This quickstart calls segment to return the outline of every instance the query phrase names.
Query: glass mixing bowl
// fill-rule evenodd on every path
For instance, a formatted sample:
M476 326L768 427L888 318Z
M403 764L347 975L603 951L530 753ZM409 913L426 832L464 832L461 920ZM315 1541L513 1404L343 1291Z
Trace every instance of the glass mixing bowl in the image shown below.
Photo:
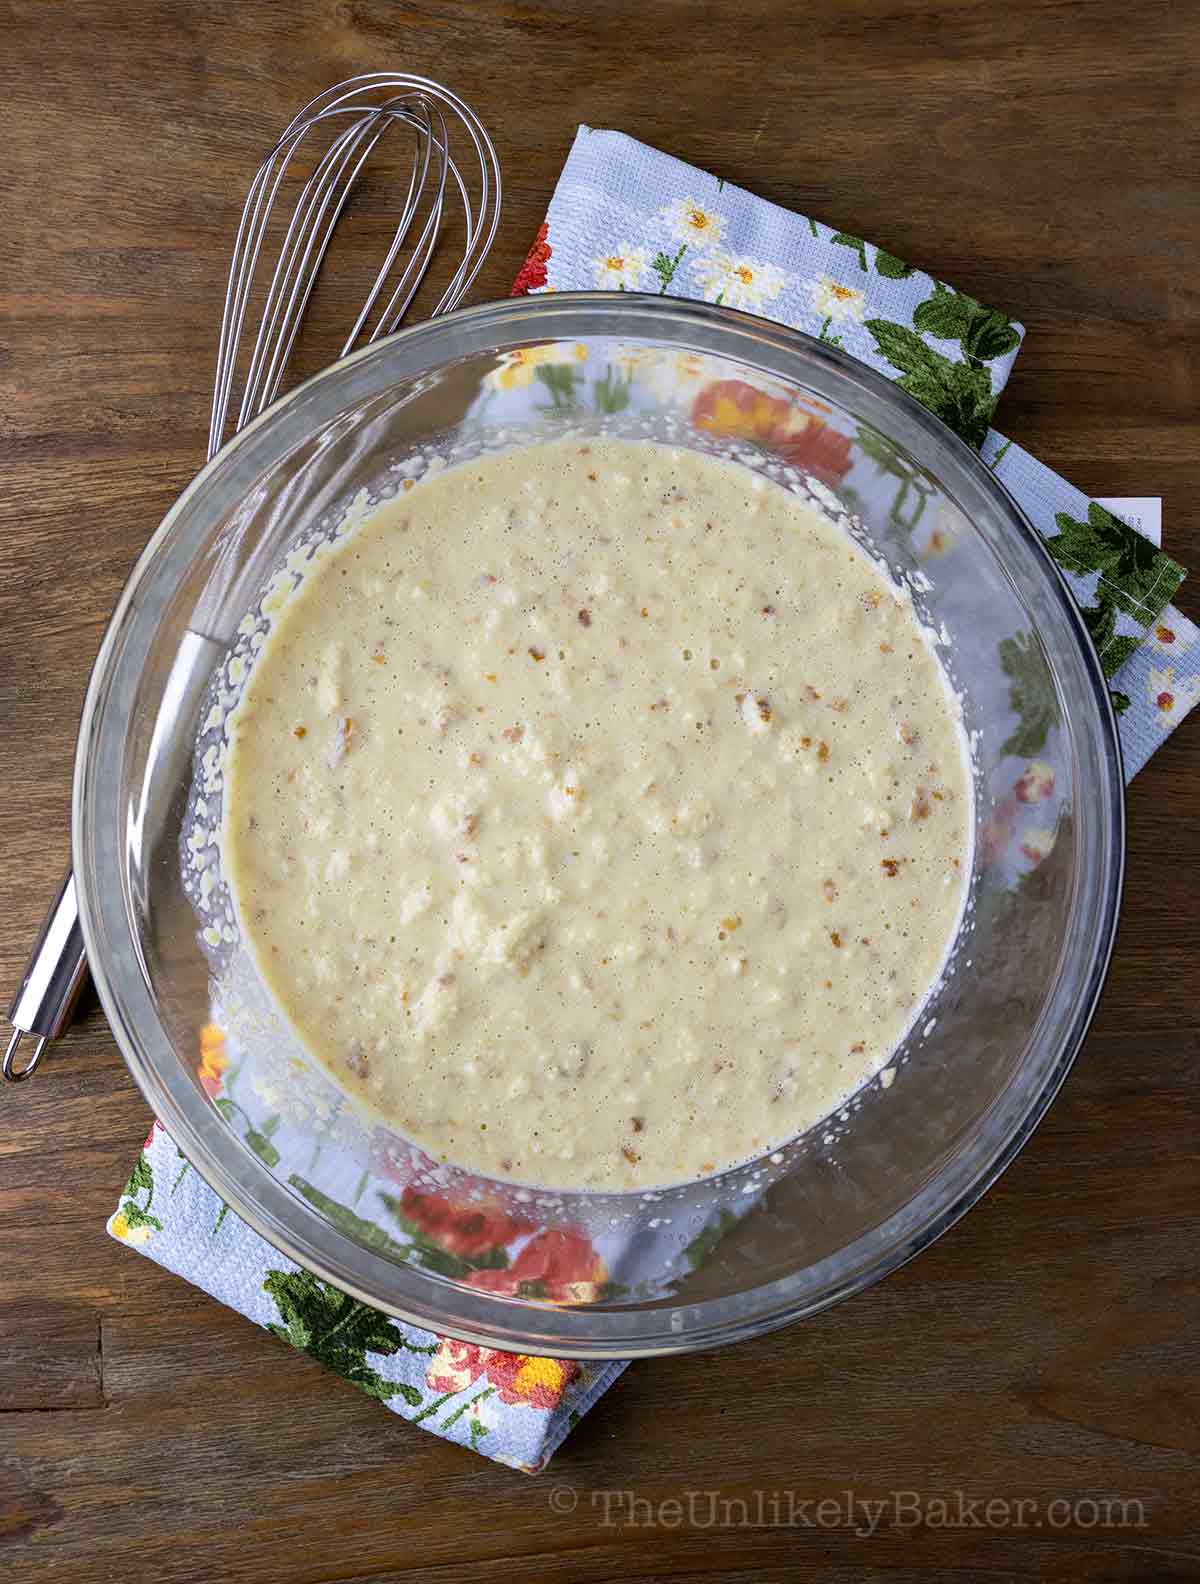
M192 482L154 535L125 589L95 666L82 720L73 803L74 855L86 949L102 1003L129 1067L158 1118L226 1204L283 1253L351 1294L413 1323L477 1343L533 1354L613 1358L716 1346L815 1312L892 1271L957 1220L1010 1161L1046 1109L1082 1040L1101 987L1116 927L1123 857L1122 772L1107 687L1076 606L1037 534L979 458L912 398L847 355L797 332L708 304L606 293L549 295L482 306L406 331L321 373L238 435ZM640 434L718 451L856 514L852 528L913 590L960 692L974 753L977 833L969 910L946 977L887 1070L836 1116L772 1155L699 1183L639 1195L567 1194L483 1180L436 1162L348 1105L276 1018L233 927L213 835L221 798L221 720L252 657L260 598L337 526L351 501L383 498L445 461L562 432Z

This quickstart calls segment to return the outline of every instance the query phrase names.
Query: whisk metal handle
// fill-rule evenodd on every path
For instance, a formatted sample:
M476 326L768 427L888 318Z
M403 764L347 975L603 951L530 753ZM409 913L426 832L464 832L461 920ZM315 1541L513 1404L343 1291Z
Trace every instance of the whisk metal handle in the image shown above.
M49 1042L59 1037L68 1024L88 973L73 874L69 868L57 897L46 918L9 1011L13 1031L4 1054L2 1067L3 1079L12 1082L23 1081L34 1073ZM19 1047L29 1038L34 1041L33 1053L21 1067L17 1065Z

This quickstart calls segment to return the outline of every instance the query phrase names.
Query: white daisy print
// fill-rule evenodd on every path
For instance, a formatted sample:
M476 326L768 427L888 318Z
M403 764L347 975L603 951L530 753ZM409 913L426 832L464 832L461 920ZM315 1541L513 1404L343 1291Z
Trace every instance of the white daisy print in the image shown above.
M1149 628L1147 636L1153 648L1164 655L1176 655L1193 647L1199 635L1196 627L1188 620L1169 610L1163 612L1157 621Z
M791 282L791 277L771 263L759 261L744 255L731 255L721 250L697 256L692 265L693 274L706 300L750 311L760 310L776 299Z
M547 365L583 363L589 354L586 344L548 343L515 349L503 355L501 365L487 374L484 384L491 391L510 391L531 386L538 368Z
M825 319L826 323L861 322L865 314L866 295L865 291L849 287L826 275L822 275L809 284L814 309Z
M700 248L712 247L719 243L724 235L725 223L724 217L689 196L672 202L659 211L659 216L665 220L672 236L678 241Z
M1156 709L1159 723L1166 730L1170 730L1194 707L1200 698L1200 682L1195 678L1177 679L1173 668L1168 666L1164 668L1152 668L1147 677L1147 695Z
M661 406L688 405L705 383L720 378L720 365L701 354L684 352L670 353L663 352L650 355L639 370L638 385Z
M591 261L596 286L601 289L634 291L639 289L649 264L647 250L622 242L609 252L596 257Z

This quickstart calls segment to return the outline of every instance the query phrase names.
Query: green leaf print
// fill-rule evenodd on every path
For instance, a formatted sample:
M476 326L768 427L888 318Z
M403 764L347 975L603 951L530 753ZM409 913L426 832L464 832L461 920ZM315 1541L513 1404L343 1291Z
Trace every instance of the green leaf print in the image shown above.
M1106 676L1113 676L1140 647L1142 640L1140 636L1125 634L1117 634L1110 639L1102 655L1103 668Z
M120 1208L130 1228L147 1227L162 1231L162 1221L149 1213L154 1196L154 1179L153 1170L143 1150L139 1157L122 1192L122 1202ZM147 1195L143 1204L138 1204L138 1198L143 1192Z
M250 1127L245 1136L245 1141L252 1151L269 1167L277 1165L280 1159L280 1153L266 1133Z
M839 231L828 238L830 244L845 246L856 252L862 271L867 271L866 245L863 239L844 232Z
M1131 701L1128 695L1118 690L1110 690L1110 697L1115 714L1122 714L1131 707Z
M660 250L651 261L651 267L660 278L660 295L666 293L675 275L687 248L687 243L681 245L673 257Z
M550 394L552 410L568 411L578 407L577 384L582 378L581 372L566 365L542 364L534 369L535 377L545 385Z
M597 411L607 414L618 413L628 407L631 397L631 378L622 376L621 371L609 365L603 378L593 383L593 399Z
M1141 535L1094 501L1089 503L1086 523L1062 512L1054 517L1060 533L1046 541L1050 553L1068 570L1081 574L1099 572L1104 580L1102 593L1120 610L1146 624L1154 619L1173 595L1183 578L1184 570Z
M913 323L916 330L940 339L960 341L965 357L971 360L984 362L1013 350L1020 343L1020 335L1006 315L995 309L986 308L967 294L955 291L940 283L935 283L933 295L914 310Z
M132 1198L124 1201L121 1207L130 1228L147 1226L162 1231L162 1222L143 1208L138 1207Z
M1044 748L1050 728L1059 721L1058 703L1051 678L1035 642L1029 634L1019 633L1012 638L1001 641L999 648L1001 667L1010 680L1009 704L1019 717L1020 723L1003 745L1003 753L1026 758L1032 758Z
M839 348L843 346L842 338L829 332L832 321L831 316L827 316L823 322L818 335L818 339L825 343Z
M875 257L875 267L878 274L890 279L902 279L906 278L914 273L914 267L885 251L877 249Z
M347 1207L334 1200L303 1178L293 1174L288 1178L289 1186L297 1191L333 1225L350 1237L367 1248L395 1259L408 1260L411 1251L408 1246L393 1239L385 1229L358 1215Z
M858 426L856 436L859 446L872 461L880 473L894 477L900 482L889 512L891 524L905 536L911 535L919 523L929 500L936 492L937 486L885 437L867 426Z
M144 1190L148 1190L149 1194L148 1204L153 1197L154 1187L153 1171L144 1152L139 1157L122 1191L123 1195L134 1196Z
M722 1209L718 1213L683 1250L684 1257L687 1261L690 1269L695 1270L704 1264L737 1221L737 1217L730 1210Z
M367 1353L391 1355L399 1350L400 1336L389 1318L303 1270L291 1272L269 1270L263 1288L275 1303L283 1323L267 1326L272 1333L307 1353L382 1403L399 1393L414 1407L420 1404L421 1393L385 1379L367 1363Z
M914 330L887 320L869 319L864 324L874 339L877 351L903 374L897 383L916 398L977 451L986 436L996 402L986 370L967 363L956 362L931 348Z

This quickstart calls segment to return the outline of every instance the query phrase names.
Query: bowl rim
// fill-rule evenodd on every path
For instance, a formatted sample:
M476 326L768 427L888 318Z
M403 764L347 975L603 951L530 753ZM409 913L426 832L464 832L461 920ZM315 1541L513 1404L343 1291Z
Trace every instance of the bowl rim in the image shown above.
M1025 514L977 453L907 392L850 354L781 323L691 299L598 291L511 298L472 307L398 332L329 366L295 388L240 431L201 469L168 510L135 564L109 622L92 671L81 717L72 794L72 843L83 937L98 995L124 1060L155 1115L201 1175L240 1219L288 1258L359 1300L416 1326L489 1347L578 1358L616 1359L712 1348L766 1332L852 1296L894 1271L943 1234L983 1196L1024 1146L1066 1077L1093 1017L1111 962L1124 879L1125 817L1120 744L1107 683L1077 605L1056 562ZM593 336L654 338L674 339L682 328L723 341L718 353L754 365L756 353L817 363L834 383L846 383L907 430L940 448L952 481L984 493L1029 547L1045 575L1045 590L1074 640L1099 717L1101 794L1107 818L1098 828L1105 871L1093 932L1095 943L1060 1048L1011 1129L935 1207L956 1162L941 1165L916 1197L837 1253L845 1274L813 1299L791 1289L823 1260L740 1294L681 1304L665 1301L636 1308L569 1306L514 1299L465 1288L374 1254L308 1209L243 1148L210 1105L182 1075L174 1049L157 1019L115 871L101 875L105 811L90 793L97 765L125 738L106 706L143 585L193 505L230 473L260 471L283 453L273 441L290 413L293 428L330 393L360 384L377 364L398 364L388 379L414 378L454 356L499 353L525 344ZM309 1243L292 1231L299 1214L312 1230ZM135 966L126 984L117 983L122 957ZM910 1214L919 1201L931 1208L921 1217Z

